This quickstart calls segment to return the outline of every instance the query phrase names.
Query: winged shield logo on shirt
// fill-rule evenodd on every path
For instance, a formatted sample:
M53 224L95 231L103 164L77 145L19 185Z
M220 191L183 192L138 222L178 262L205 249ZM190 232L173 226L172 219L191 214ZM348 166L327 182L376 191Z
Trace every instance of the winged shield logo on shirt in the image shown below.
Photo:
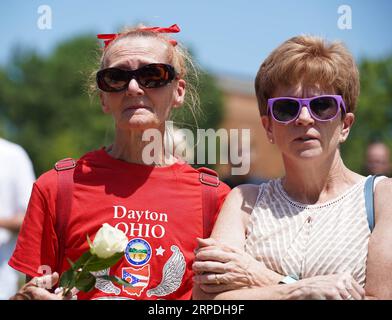
M174 292L180 287L185 270L186 266L185 259L182 253L178 247L172 244L171 249L173 253L164 265L162 275L162 279L158 286L154 288L148 290L146 293L148 297L155 296L162 297L160 296L165 296Z
M97 278L96 281L95 288L107 294L112 294L119 295L122 291L114 285L111 281L99 278ZM110 269L110 268L96 272L91 272L96 276L109 275Z

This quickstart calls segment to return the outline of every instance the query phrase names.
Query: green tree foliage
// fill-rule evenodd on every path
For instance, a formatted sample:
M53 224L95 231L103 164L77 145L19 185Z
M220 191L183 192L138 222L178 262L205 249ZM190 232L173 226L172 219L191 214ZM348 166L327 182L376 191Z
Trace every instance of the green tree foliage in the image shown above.
M379 140L385 142L392 149L392 55L387 58L375 61L369 60L364 60L360 63L359 67L361 82L361 92L356 113L356 120L349 137L342 147L342 155L347 165L352 169L358 172L362 172L364 162L366 147L370 141Z
M195 86L200 98L200 110L198 110L194 113L190 112L186 105L182 108L176 109L173 111L171 119L174 121L174 125L178 128L184 128L189 129L193 132L194 140L194 167L198 167L205 166L214 169L214 163L208 163L207 157L202 160L202 163L198 163L197 153L201 146L207 148L210 137L206 137L204 141L198 140L197 129L217 129L223 120L224 108L223 94L216 84L216 80L209 74L203 71L199 76L196 86ZM219 158L219 149L220 141L218 137L215 142L216 144L216 154ZM209 152L205 151L205 155Z
M86 152L111 143L113 135L113 125L111 117L103 114L101 110L98 97L90 98L88 94L88 80L97 68L100 51L99 46L93 35L78 37L61 43L49 56L42 56L33 52L23 51L16 52L9 64L0 68L0 135L22 145L27 150L33 161L36 173L39 174L51 168L56 161L65 157L78 158ZM222 118L222 94L209 74L203 73L200 77L200 95L202 114L198 117L197 121L199 128L216 128ZM185 105L180 113L173 116L181 123L186 123L189 127L194 127L195 122Z

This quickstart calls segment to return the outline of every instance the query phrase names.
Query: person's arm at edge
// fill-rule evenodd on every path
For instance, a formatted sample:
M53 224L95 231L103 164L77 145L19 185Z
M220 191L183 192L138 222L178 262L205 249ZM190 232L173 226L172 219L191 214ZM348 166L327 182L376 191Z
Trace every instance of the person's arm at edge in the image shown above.
M31 194L32 186L35 180L35 176L32 163L30 159L25 150L18 146L18 151L15 155L14 160L14 169L18 170L14 173L13 184L10 188L11 192L14 192L17 204L16 205L16 210L11 217L0 219L0 227L8 230L14 233L18 233L20 230L23 223L28 202Z
M21 227L23 223L23 218L24 220L25 214L23 213L19 213L14 216L6 219L0 219L0 228L4 228L12 232L17 233L19 232Z
M392 299L392 249L392 210L390 206L390 200L392 193L392 179L388 178L381 181L377 184L374 198L375 220L375 227L370 237L368 248L368 253L366 273L366 281L365 290L367 298L386 299Z

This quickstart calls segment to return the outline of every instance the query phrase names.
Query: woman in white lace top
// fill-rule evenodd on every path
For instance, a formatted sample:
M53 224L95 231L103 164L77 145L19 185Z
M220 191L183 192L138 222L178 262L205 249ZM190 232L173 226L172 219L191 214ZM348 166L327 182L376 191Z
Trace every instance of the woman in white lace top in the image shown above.
M353 58L343 44L337 42L329 43L320 38L311 36L297 36L286 41L272 52L260 67L255 82L256 91L262 123L270 143L275 144L281 151L286 173L284 177L259 185L243 185L234 189L227 198L210 238L199 241L199 247L193 267L195 274L194 299L356 299L373 298L392 299L392 216L388 201L392 191L390 179L378 178L374 183L374 217L371 210L368 219L365 201L365 177L354 172L345 166L340 155L340 145L345 142L354 123L356 102L359 94L359 74ZM373 216L376 224L371 231Z

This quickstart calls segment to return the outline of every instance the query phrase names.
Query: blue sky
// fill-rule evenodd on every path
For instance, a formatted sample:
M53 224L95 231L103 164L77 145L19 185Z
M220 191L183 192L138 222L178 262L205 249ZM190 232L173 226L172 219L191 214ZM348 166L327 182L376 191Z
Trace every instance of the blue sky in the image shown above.
M272 1L250 0L223 1L217 0L148 0L113 0L109 1L87 0L8 0L0 2L0 18L1 37L0 64L6 64L11 54L11 49L15 46L32 48L43 54L50 52L59 42L82 33L89 33L93 36L97 33L110 33L118 31L123 25L132 25L139 22L144 22L154 26L168 26L176 22L183 31L173 37L192 48L200 64L214 73L241 76L245 78L253 78L260 64L273 49L282 42L292 36L303 33L320 35L331 40L343 40L359 62L363 57L380 58L392 53L392 1L386 0L340 0L276 0ZM37 25L40 15L37 11L40 5L49 5L52 11L52 30L40 30ZM349 5L352 13L352 29L340 30L337 23L340 16L337 9L342 5Z

